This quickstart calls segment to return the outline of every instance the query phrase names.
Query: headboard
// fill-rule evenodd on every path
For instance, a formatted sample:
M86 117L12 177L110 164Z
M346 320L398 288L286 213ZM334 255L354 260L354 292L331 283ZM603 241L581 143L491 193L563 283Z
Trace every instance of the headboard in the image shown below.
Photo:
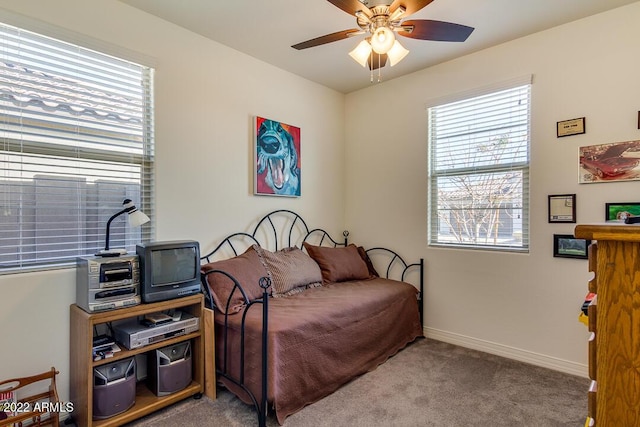
M256 244L270 251L276 251L288 247L297 246L301 249L303 241L320 246L330 246L334 247L347 245L348 231L343 231L344 241L340 242L333 239L329 233L321 228L310 229L304 219L298 214L290 210L280 209L271 212L262 217L256 224L251 232L236 232L226 237L212 250L200 258L204 261L211 262L218 258L236 256L243 252L250 246Z

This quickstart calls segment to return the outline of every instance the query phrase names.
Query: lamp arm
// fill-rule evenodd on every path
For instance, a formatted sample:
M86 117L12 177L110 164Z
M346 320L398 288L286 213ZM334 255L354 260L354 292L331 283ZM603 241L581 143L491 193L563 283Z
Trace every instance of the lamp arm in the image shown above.
M110 231L110 226L112 221L120 215L129 211L132 208L126 208L111 216L107 222L106 227L105 249L105 251L109 251Z

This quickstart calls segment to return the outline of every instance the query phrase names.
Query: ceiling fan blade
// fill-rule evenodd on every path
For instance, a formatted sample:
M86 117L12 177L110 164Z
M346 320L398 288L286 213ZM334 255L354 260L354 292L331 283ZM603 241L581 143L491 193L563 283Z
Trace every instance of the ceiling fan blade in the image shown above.
M378 54L374 52L372 52L368 60L368 65L370 70L373 70L384 67L386 64L388 55L386 54Z
M394 0L390 7L390 12L393 13L399 6L403 6L405 8L405 12L401 17L406 17L420 10L425 7L429 4L435 0Z
M359 29L349 29L322 36L299 43L291 46L293 48L300 50L309 48L333 42L348 38L352 34L359 33L362 31Z
M358 0L328 0L331 4L352 15L354 15L359 10L363 11L369 17L374 16L370 9Z
M402 22L401 28L397 34L407 37L416 39L436 41L464 42L474 30L474 28L458 24L447 22L431 20L411 20ZM403 30L414 27L411 31Z

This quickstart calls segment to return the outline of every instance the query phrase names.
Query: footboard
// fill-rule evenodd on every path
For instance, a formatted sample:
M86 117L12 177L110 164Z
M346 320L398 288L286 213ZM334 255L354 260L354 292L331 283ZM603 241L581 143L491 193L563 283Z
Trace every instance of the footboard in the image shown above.
M269 288L271 287L271 281L269 277L261 277L258 284L263 291L262 298L250 300L238 280L227 272L220 270L210 270L202 274L202 283L211 305L206 308L213 310L213 315L221 315L224 319L222 342L224 358L220 366L215 366L215 351L208 351L208 356L212 358L214 363L205 365L215 371L215 377L222 377L239 387L251 401L257 412L260 426L265 426L268 409L267 394L267 382L268 356L267 349ZM245 380L245 346L247 338L246 333L246 316L248 312L255 305L262 305L262 324L261 345L262 349L261 366L261 392L259 397L251 390ZM241 314L240 350L239 359L240 363L239 374L235 374L230 371L228 349L230 345L228 333L230 316L229 308L235 292L240 292L246 304ZM211 297L208 282L208 276L220 274L226 277L234 283L234 287L225 305L225 310L221 310L213 304L214 299ZM211 398L215 398L215 382L206 380L205 394ZM215 336L215 321L211 318L205 329L206 337L210 338Z
M205 383L214 388L211 392L204 391L209 396L215 396L215 381L209 381L214 372L231 391L256 408L259 426L265 426L270 403L275 404L269 401L269 353L279 346L269 349L269 310L271 294L271 273L260 275L247 273L250 260L253 245L277 251L281 249L312 242L316 245L337 248L347 247L348 231L343 233L344 241L334 240L328 232L319 228L309 229L300 216L288 210L278 210L268 214L259 221L251 233L240 232L228 236L210 252L203 257L202 283L208 309L214 313L216 321L210 323L209 329L216 328L216 351L220 356L216 363L207 363ZM418 311L421 325L423 317L423 306L422 302L424 275L424 260L409 264L397 252L381 247L374 247L365 251L359 248L368 268L380 277L410 283L417 288ZM224 280L226 296L214 295L209 288L212 280ZM220 254L233 257L218 261ZM413 311L415 329L417 329L417 315ZM207 340L211 339L214 333L207 333ZM410 305L413 296L405 301ZM283 216L287 218L284 222L279 218ZM282 301L274 301L276 305Z

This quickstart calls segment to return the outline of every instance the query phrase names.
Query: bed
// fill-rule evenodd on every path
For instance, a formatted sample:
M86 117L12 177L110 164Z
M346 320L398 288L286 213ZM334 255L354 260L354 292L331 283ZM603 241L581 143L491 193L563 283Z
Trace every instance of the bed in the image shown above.
M344 232L342 241L334 240L328 232L319 228L310 229L300 215L288 210L276 210L259 219L251 232L232 233L204 256L201 270L208 315L213 314L213 324L205 328L206 337L215 336L215 378L243 401L256 407L259 426L264 426L270 410L281 425L288 416L330 394L354 378L374 369L417 338L423 336L422 325L423 260L408 265L395 251L380 247L365 249L348 242L348 233ZM204 371L209 377L210 368Z

